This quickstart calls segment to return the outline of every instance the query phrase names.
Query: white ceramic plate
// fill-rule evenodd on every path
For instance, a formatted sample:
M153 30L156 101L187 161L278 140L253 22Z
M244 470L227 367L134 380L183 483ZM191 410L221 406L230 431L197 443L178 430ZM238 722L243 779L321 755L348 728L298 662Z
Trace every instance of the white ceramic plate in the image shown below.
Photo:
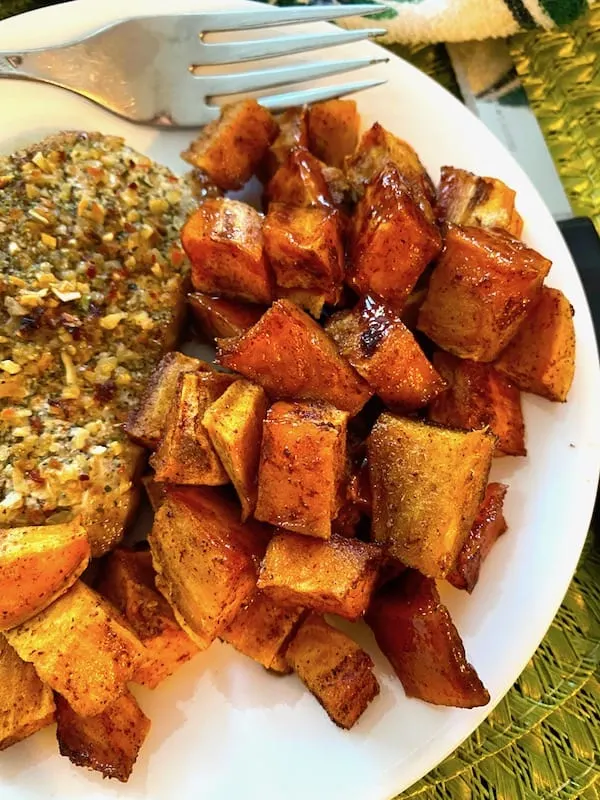
M470 711L434 707L405 697L388 664L377 653L368 632L359 628L355 633L374 657L382 692L350 733L337 729L295 677L276 678L232 650L216 643L154 692L135 690L154 725L127 786L74 767L58 755L52 727L0 755L0 796L5 800L96 800L120 797L132 800L231 800L235 798L270 800L383 800L404 789L436 765L474 730L514 682L543 637L560 604L575 567L587 531L597 483L600 448L599 379L598 359L590 316L577 274L560 234L537 192L513 159L469 111L426 76L392 55L389 63L371 69L389 79L387 85L357 96L365 127L377 120L415 146L435 181L441 165L449 164L501 178L517 190L518 208L525 220L524 240L554 261L548 282L564 290L576 309L577 369L568 404L553 404L529 395L524 398L529 458L497 460L492 477L510 483L505 510L510 530L495 546L472 597L444 586L443 594L465 643L468 655L492 694L489 707ZM177 156L190 136L179 133L163 133L128 125L84 100L55 88L0 80L0 151L6 152L59 129L93 129L124 135L130 144L180 172L184 167ZM199 0L140 0L81 1L10 19L0 24L0 50L57 43L127 13L164 13L210 7ZM336 55L382 55L374 43L342 48ZM244 0L213 0L213 7L248 7Z

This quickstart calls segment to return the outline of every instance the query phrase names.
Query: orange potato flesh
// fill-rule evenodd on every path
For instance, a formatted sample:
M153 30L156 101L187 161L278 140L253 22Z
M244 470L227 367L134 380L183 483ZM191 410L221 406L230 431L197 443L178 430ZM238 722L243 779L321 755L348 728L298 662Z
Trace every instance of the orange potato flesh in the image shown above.
M517 240L505 234L474 227L449 226L446 234L444 250L431 276L428 295L419 312L418 328L443 349L460 357L485 362L493 361L512 338L539 296L543 281L552 263Z
M314 155L327 164L339 168L343 168L345 157L353 154L357 146L359 135L360 116L354 100L346 100L334 99L312 105L308 110L308 128L309 148Z
M573 320L574 309L561 291L543 286L538 302L530 312L512 340L500 355L494 366L524 391L532 392L553 401L565 402L573 380L575 365L575 334Z
M194 292L189 294L187 299L195 321L199 329L208 339L227 338L239 335L255 324L266 309L266 307L203 294L199 292Z
M229 198L206 199L189 218L181 230L181 242L192 264L191 278L194 288L203 293L221 295L230 299L268 305L272 297L271 275L263 251L262 215L249 205Z
M350 230L348 282L359 294L377 294L395 310L400 311L418 279L429 263L440 251L442 242L440 233L435 224L427 219L410 194L397 168L389 162L368 187L357 206Z
M474 524L458 556L455 568L447 575L447 580L458 589L463 589L471 593L478 581L481 566L498 537L506 531L507 527L502 508L504 500L508 487L500 483L491 483L487 486L485 497L480 507Z
M315 321L289 301L279 300L262 316L258 323L239 338L219 341L217 363L238 372L262 386L273 399L322 400L352 414L357 414L371 396L371 390L345 359L340 356L332 340Z
M147 495L151 506L154 512L156 512L166 497L167 485L156 481L153 474L149 474L142 477L141 481L144 486Z
M413 410L426 405L444 389L444 381L425 356L412 334L397 315L376 298L366 295L352 311L344 311L334 315L325 326L327 333L334 339L340 352L391 409Z
M467 661L463 644L446 608L441 602L433 579L425 577L414 570L407 570L398 578L381 589L373 599L367 615L367 622L373 631L379 647L390 662L409 697L415 697L437 705L471 708L486 705L490 698L475 670Z
M279 133L265 155L259 171L259 176L264 183L268 182L279 168L284 164L291 150L298 147L308 149L308 112L306 107L293 107L285 111L276 117L276 121L279 127Z
M323 174L321 162L306 149L298 147L291 150L284 162L266 186L265 191L265 198L267 206L274 202L301 207L323 206L328 207L333 207L333 201L326 181Z
M520 392L510 381L488 364L461 359L441 351L434 354L433 364L447 384L449 388L434 399L428 409L428 419L445 426L473 430L487 427L497 436L496 455L526 456L524 422L522 414Z

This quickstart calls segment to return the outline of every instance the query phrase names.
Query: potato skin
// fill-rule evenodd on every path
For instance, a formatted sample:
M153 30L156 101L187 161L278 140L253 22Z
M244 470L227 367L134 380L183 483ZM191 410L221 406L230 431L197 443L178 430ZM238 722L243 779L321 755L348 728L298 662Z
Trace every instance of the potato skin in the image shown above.
M308 110L308 130L309 148L314 155L327 164L339 168L343 167L345 158L353 154L357 146L359 135L360 116L354 100L346 100L334 99L311 105Z
M279 133L267 151L257 173L263 184L267 184L276 172L285 162L292 149L297 148L308 149L308 109L304 106L287 109L276 117L276 121L279 127Z
M304 147L295 147L289 153L287 157L267 185L265 189L265 203L267 207L272 203L276 202L299 207L333 207L334 203L326 180L323 173L323 164Z

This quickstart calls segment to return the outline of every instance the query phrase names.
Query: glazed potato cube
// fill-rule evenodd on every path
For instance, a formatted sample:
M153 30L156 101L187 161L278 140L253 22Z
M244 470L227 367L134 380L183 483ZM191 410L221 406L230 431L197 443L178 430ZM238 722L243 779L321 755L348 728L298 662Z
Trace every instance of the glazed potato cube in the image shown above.
M167 417L164 436L157 450L150 460L150 464L154 468L156 481L179 484L204 485L222 485L230 480L212 444L202 421L206 410L235 380L234 376L215 372L207 375L197 373L183 374L179 380L179 389L173 405Z
M449 166L443 166L441 170L441 178L437 193L436 209L439 222L502 229L516 238L520 237L523 225L522 219L515 208L515 192L498 179L477 176L470 172Z
M166 497L166 484L163 484L156 481L153 474L149 474L142 477L141 481L144 486L150 505L155 513L164 501Z
M308 148L308 111L306 107L293 107L278 115L276 120L280 131L265 155L259 171L259 176L265 184L284 163L292 149L299 147L304 149Z
M327 541L282 531L271 539L261 566L258 585L272 600L283 605L302 605L323 613L331 613L353 620L358 619L366 610L377 579L378 569L381 562L381 549L375 545L334 535Z
M240 380L232 384L217 401L208 407L203 418L203 424L216 451L225 469L237 492L242 508L242 521L246 520L253 512L256 505L257 493L257 479L264 418L268 407L268 398L261 387L248 381Z
M271 203L264 225L265 252L274 274L277 287L303 290L323 297L325 301L334 304L339 300L344 271L344 252L340 219L337 211L323 207L304 208Z
M325 324L325 330L335 341L340 352L391 409L413 410L426 405L444 389L444 381L425 356L412 334L397 315L376 298L366 295L354 309L337 313Z
M354 725L370 703L379 693L379 685L373 673L373 663L369 655L345 634L329 625L319 615L312 613L302 624L287 649L286 658L291 667L324 709L335 724L342 728L349 729Z
M78 519L71 523L0 530L0 630L9 629L26 621L41 611L72 586L87 566L90 558L90 546L86 533Z
M0 634L0 751L30 736L53 722L55 714L55 705L52 690L41 681L32 665L23 661L9 644L5 637Z
M497 438L495 455L526 456L524 436L525 431L519 390L489 364L459 359L447 353L436 352L433 361L434 365L447 384L447 390L433 400L428 409L428 417L432 421L448 427L474 430L488 427Z
M329 165L323 164L321 167L321 171L324 178L333 202L336 207L342 207L350 210L354 202L352 188L343 170Z
M409 192L396 166L390 162L368 186L364 195L357 205L350 232L348 282L360 294L377 294L395 310L400 311L422 272L440 251L442 242L440 233L435 224L427 219Z
M286 647L306 612L300 607L280 606L262 592L256 592L251 599L238 613L234 619L221 635L221 639L230 644L237 650L261 664L266 668L281 673L286 673L291 671L284 654Z
M73 587L46 609L25 623L6 632L7 639L24 661L32 662L39 677L53 689L64 697L75 711L83 716L93 716L101 713L124 692L126 684L133 676L145 657L144 647L132 631L123 624L113 606L79 580Z
M224 193L212 180L205 172L197 168L193 168L184 174L180 179L188 186L192 193L193 197L202 202L209 198L222 197Z
M453 569L462 546L467 538L484 495L496 438L484 431L464 432L442 429L414 420L383 413L375 424L368 442L368 459L373 500L372 536L375 541L386 543L390 554L408 566L416 568L428 576L443 578Z
M268 533L265 528L254 522L240 523L238 508L217 491L201 487L191 489L171 488L167 499L156 514L149 540L158 589L169 602L180 625L200 649L205 649L230 623L255 590L259 562L266 548Z
M554 401L565 402L573 380L575 364L575 334L573 320L574 311L568 300L560 290L543 287L538 301L496 362L494 366L524 391L535 393Z
M198 327L207 338L213 341L218 338L227 338L239 335L255 324L266 309L264 306L240 302L218 297L213 297L197 292L188 294L188 302Z
M431 276L428 295L419 312L418 328L443 349L462 358L486 362L493 361L513 337L538 297L551 262L523 244L505 234L474 227L448 226L444 250Z
M326 302L326 295L318 290L304 289L293 289L276 287L276 294L279 299L283 299L291 302L307 312L316 319L320 319ZM343 286L340 286L340 295L343 290Z
M272 297L271 276L263 251L262 215L249 205L229 198L216 198L204 201L185 223L181 232L181 241L192 265L191 278L194 288L203 293L219 295L232 299L268 305Z
M202 372L213 372L211 365L204 361L190 357L178 352L171 352L164 356L150 377L142 396L138 407L131 412L125 425L125 430L134 441L152 450L155 450L164 434L166 416L175 401L180 376L187 373Z
M408 297L402 309L400 316L403 323L409 330L413 331L417 328L418 314L427 294L427 288L420 288L412 291Z
M255 513L257 519L297 532L326 539L331 535L331 521L337 515L342 502L342 483L345 476L347 423L349 415L330 405L280 401L271 406L264 421L258 480L258 496Z
M146 648L146 658L133 677L134 681L153 689L197 653L198 649L176 621L169 604L157 591L151 553L147 551L133 551L120 548L110 553L97 586L98 592L108 599L121 613Z
M353 189L356 198L362 198L368 187L388 165L395 166L404 183L428 221L433 222L434 216L432 206L435 196L435 190L431 180L414 149L407 143L389 132L377 122L363 135L354 154L346 159L346 175Z
M334 99L312 105L308 111L308 134L310 151L322 161L337 168L342 168L346 157L353 154L357 146L359 135L360 117L354 100L346 100Z
M140 750L150 729L150 721L145 715L130 692L126 691L110 706L101 713L92 717L85 717L76 713L62 697L57 696L56 702L57 738L60 754L68 758L74 765L98 771L106 778L114 778L122 782L127 782Z
M446 608L441 602L434 580L421 575L415 570L407 570L398 578L381 589L373 598L366 620L373 631L378 645L391 664L403 685L406 694L437 705L470 708L486 705L489 701L489 695L471 664L467 662L463 643Z
M261 385L272 399L291 398L302 400L318 400L329 403L352 414L357 414L371 396L371 390L345 359L340 356L333 341L313 319L288 300L279 300L262 316L258 323L238 338L220 341L217 356L218 363L241 374Z
M301 147L296 147L290 151L286 159L274 175L265 188L265 200L267 206L274 202L301 207L324 206L329 207L333 206L333 201L326 181L323 174L321 162L306 149Z
M219 119L206 125L187 150L182 154L182 158L193 166L203 171L220 189L227 190L239 189L251 178L278 132L277 124L269 112L254 99L248 99L224 107Z
M458 556L455 568L448 574L447 579L452 585L459 589L464 589L471 593L478 581L481 566L498 537L508 529L502 510L504 500L508 487L500 483L490 483L487 488L484 499L480 507L474 524Z

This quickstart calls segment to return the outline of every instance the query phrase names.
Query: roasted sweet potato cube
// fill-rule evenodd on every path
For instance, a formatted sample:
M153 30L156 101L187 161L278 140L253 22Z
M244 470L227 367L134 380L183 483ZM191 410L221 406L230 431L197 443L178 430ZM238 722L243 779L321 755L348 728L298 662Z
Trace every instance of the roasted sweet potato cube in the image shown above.
M217 362L260 384L273 399L290 398L301 400L321 400L353 414L357 414L371 396L370 388L339 353L333 341L313 319L288 300L280 300L275 302L254 326L238 338L220 341L217 356Z
M197 292L188 294L188 302L198 327L205 336L213 341L218 338L227 338L239 335L255 324L266 309L264 306L240 302L218 297L213 297Z
M271 274L264 255L262 226L263 218L259 212L245 203L228 198L207 199L189 218L181 230L181 242L192 264L191 278L194 288L203 293L219 295L232 299L268 305L272 298Z
M170 606L156 588L151 553L147 551L136 551L119 548L109 555L96 589L111 602L120 612L145 646L146 658L133 677L134 681L153 689L197 653L198 649L176 621Z
M262 387L245 380L239 380L232 384L218 400L208 407L203 418L203 424L222 463L238 494L242 508L242 521L246 520L253 512L256 505L257 493L257 479L264 418L268 407L268 399Z
M153 473L142 477L141 481L143 485L150 504L154 512L156 512L166 497L166 491L167 485L156 481Z
M357 146L359 135L360 117L354 100L346 100L334 99L312 105L308 111L308 128L309 148L314 155L327 164L335 167L342 168L346 157L353 154Z
M22 659L33 663L35 669L41 679L66 699L75 711L83 716L92 716L101 713L123 693L126 684L133 676L145 657L144 647L132 631L124 625L113 606L79 580L70 590L37 616L5 633L6 637Z
M271 407L264 422L258 481L258 497L255 512L256 518L296 532L326 539L331 535L331 522L341 507L343 482L346 464L346 442L348 414L328 404L279 401Z
M114 778L125 783L130 775L140 750L150 729L150 722L131 693L127 690L110 706L101 713L92 717L85 717L76 713L64 698L57 696L56 703L57 737L60 754L68 758L74 765L98 771L106 778Z
M224 190L240 189L252 176L265 155L269 146L277 136L278 127L270 112L253 99L248 99L224 107L219 119L206 125L182 156L184 160L206 173L217 186Z
M415 697L437 705L471 708L486 705L489 701L489 695L471 664L467 662L463 643L446 608L441 602L434 580L424 576L415 570L408 570L380 590L373 599L367 615L367 622L373 631L378 645L391 664L409 697Z
M0 630L5 630L16 626L36 615L72 586L87 566L90 558L90 546L86 532L78 520L69 523L34 527L14 528L0 531Z
M485 491L496 438L484 431L462 432L438 428L415 420L384 413L378 419L368 440L368 459L373 502L372 535L375 540L387 544L390 554L408 566L413 567L432 577L444 577L453 569L458 555L470 531Z
M328 541L286 532L276 533L270 542L261 567L258 586L277 603L289 605L303 605L323 613L334 613L351 620L357 619L365 612L376 581L381 558L381 550L376 545L339 536L333 536Z
M379 693L379 685L373 671L373 663L369 655L344 633L328 624L318 615L313 613L302 623L286 652L287 661L298 676L321 705L335 724L342 728L349 729L354 725L370 703Z
M188 485L222 485L228 483L229 478L213 446L202 421L206 410L234 382L235 376L215 372L207 375L196 373L185 374L180 377L178 393L167 418L164 436L150 463L155 470L156 481Z
M427 288L417 288L410 293L402 309L400 316L403 323L408 329L412 331L416 329L418 320L418 314L427 294Z
M442 166L441 177L437 192L436 209L439 222L503 229L516 238L520 237L523 225L522 219L515 208L515 192L498 179L478 176L470 172L450 166Z
M346 160L346 174L357 198L363 197L367 188L388 165L394 165L411 194L428 221L433 221L434 217L432 206L435 196L435 190L431 180L414 149L407 143L385 129L379 123L375 123L369 130L364 133L354 154Z
M265 251L274 274L276 286L286 289L298 289L323 297L326 302L334 304L339 300L344 270L344 252L339 214L336 210L324 207L301 208L272 202L265 220L264 229Z
M23 661L10 645L4 636L0 634L0 751L30 736L54 721L55 705L52 690L41 681L32 665Z
M447 353L440 351L434 354L433 364L448 385L446 391L434 398L428 409L428 419L445 426L469 430L489 428L497 438L495 455L525 456L525 430L519 390L489 364L460 359Z
M367 295L353 310L339 312L329 319L325 327L326 331L335 341L340 352L391 409L412 410L425 406L444 389L444 382L422 351L412 334L395 313L378 299Z
M305 149L308 148L308 109L304 106L289 108L275 118L279 128L279 133L267 151L259 170L259 176L266 184L286 160L291 150L298 147Z
M131 412L125 425L126 432L134 441L152 450L156 449L164 433L166 417L175 400L180 376L187 373L214 371L209 363L177 352L171 352L163 357L149 379L138 406Z
M267 206L274 202L301 207L323 206L332 207L333 201L326 181L323 174L321 162L306 149L301 147L296 147L290 151L286 159L274 175L265 188L265 200Z
M443 349L460 357L485 362L493 361L513 337L538 297L551 262L519 241L505 234L470 226L451 226L447 230L444 250L431 276L428 295L419 312L418 328Z
M349 211L354 203L354 198L351 186L343 170L329 165L322 164L321 171L326 183L331 197L335 206L344 208ZM344 224L345 231L348 224Z
M257 591L221 635L221 639L230 644L240 652L261 664L267 669L282 673L291 671L284 654L288 644L306 612L302 607L280 606L261 591Z
M350 232L348 282L360 294L377 294L396 311L400 311L422 272L440 251L442 243L441 235L435 224L426 218L408 190L396 166L390 162L368 186L364 195L357 205Z
M500 355L494 366L524 391L535 393L553 401L565 402L573 380L575 364L575 334L573 320L574 311L568 300L560 290L543 287L538 301L505 349Z
M149 540L154 567L157 572L156 586L170 604L178 622L200 649L205 649L230 623L255 590L259 562L266 548L269 531L255 522L240 523L238 508L217 491L201 487L192 489L170 488L168 498L156 514Z
M508 487L500 483L490 483L487 488L484 499L478 511L477 517L459 554L454 569L448 574L447 579L452 585L459 589L464 589L471 593L478 581L481 566L498 537L508 529L503 513L503 503Z

